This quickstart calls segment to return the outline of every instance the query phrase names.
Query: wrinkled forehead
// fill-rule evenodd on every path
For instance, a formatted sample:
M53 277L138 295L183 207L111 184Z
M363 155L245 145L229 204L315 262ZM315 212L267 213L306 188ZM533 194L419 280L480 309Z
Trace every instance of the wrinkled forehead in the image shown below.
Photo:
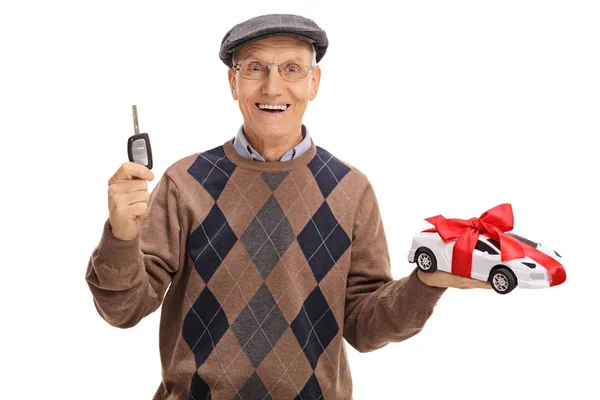
M310 43L295 37L289 36L275 36L253 42L248 44L240 48L236 53L236 60L253 57L266 61L295 59L304 61L309 63L311 58L312 47Z

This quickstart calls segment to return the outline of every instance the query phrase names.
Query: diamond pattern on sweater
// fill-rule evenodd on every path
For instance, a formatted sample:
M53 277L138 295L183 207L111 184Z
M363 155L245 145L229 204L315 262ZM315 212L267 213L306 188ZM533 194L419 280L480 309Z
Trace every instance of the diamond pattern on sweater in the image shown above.
M229 327L228 321L219 303L209 289L205 288L200 295L185 318L182 330L182 335L195 356L197 366L202 365L206 360L218 342L225 333Z
M279 186L273 193L278 202L290 223L295 235L298 235L310 219L319 208L325 199L318 186L314 177L308 168L304 167L301 172L294 170L289 175Z
M352 234L354 227L354 220L355 218L353 210L354 203L349 198L345 190L352 183L349 179L335 188L328 197L326 201L332 213L336 216L336 220L348 235L350 237Z
M234 400L248 400L261 399L268 400L273 399L268 395L268 391L258 375L255 372L248 380L241 390L238 396L236 396Z
M272 352L263 361L257 370L263 381L269 390L278 393L277 386L284 384L290 380L295 391L294 396L298 394L310 376L314 372L297 339L292 330L288 329L279 341ZM273 394L271 395L275 398L280 398Z
M287 176L289 173L288 171L284 171L282 172L266 173L261 173L262 178L272 191L275 191L277 188Z
M231 327L247 356L256 368L270 352L287 329L289 325L276 304L267 286L263 285L241 313Z
M320 356L331 341L339 331L339 327L318 285L305 301L301 310L296 319L292 322L291 327L306 356L311 364L312 368L315 369Z
M188 168L188 172L208 191L215 200L219 197L229 178L236 167L225 155L223 145L200 154L193 164Z
M240 242L238 242L224 261L222 266L218 268L208 284L208 286L221 304L230 324L233 324L247 304L249 300L253 298L264 282L260 273L253 263ZM243 257L236 258L231 256L239 248L243 253Z
M188 251L190 256L194 261L195 266L198 272L204 281L208 282L223 260L237 241L237 238L229 226L224 216L219 207L215 204L200 226L194 230L188 239Z
M324 197L327 198L332 191L342 179L351 169L344 164L325 150L317 146L315 156L307 165L313 174Z
M244 354L240 345L232 329L228 329L214 349L207 360L198 370L199 375L203 377L208 385L214 390L217 386L227 391L227 398L233 398L241 389L248 379L256 370L255 368ZM232 354L236 354L235 363L231 364Z
M321 388L315 375L313 374L307 382L299 394L294 400L314 400L321 399L323 395Z
M317 281L320 282L327 274L350 245L351 241L332 213L326 201L323 203L320 208L298 236L297 240L304 254Z
M197 372L195 372L192 378L191 386L189 394L188 400L207 399L211 399L210 395L210 391L209 387L205 381L199 376Z
M257 214L240 239L245 248L259 270L264 279L266 279L280 258L285 252L294 240L295 236L289 223L277 201L274 196L271 196Z

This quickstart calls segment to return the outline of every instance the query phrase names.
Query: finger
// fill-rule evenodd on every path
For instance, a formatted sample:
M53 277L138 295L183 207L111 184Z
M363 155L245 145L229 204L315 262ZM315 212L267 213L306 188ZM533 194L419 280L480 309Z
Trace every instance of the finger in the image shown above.
M470 288L476 288L487 289L491 289L491 285L488 283L483 281L475 280L477 279L472 279L473 282L470 283Z
M466 277L459 275L449 274L453 277L452 278L457 285L460 285L468 288L478 284L482 282L475 279Z
M148 214L148 206L146 202L137 202L139 203L135 203L128 206L130 214L136 217L142 217Z
M473 285L474 288L491 289L491 285L487 282L473 279L474 282Z
M142 202L147 203L149 199L149 195L147 191L135 191L129 193L123 194L120 200L121 204L126 205L130 205Z
M136 191L148 191L148 186L147 181L139 179L134 180L114 181L109 185L109 194L115 194L126 193Z
M137 163L131 162L124 162L121 166L115 173L111 179L118 180L128 180L137 179L150 180L150 181L154 179L154 174L145 166Z
M453 275L454 284L458 287L463 289L484 288L492 288L487 282L471 278L465 277L458 275Z

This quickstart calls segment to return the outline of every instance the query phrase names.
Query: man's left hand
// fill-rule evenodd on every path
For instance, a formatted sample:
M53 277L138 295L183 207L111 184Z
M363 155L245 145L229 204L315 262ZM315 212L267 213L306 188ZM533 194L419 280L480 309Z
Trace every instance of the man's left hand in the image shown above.
M418 269L417 274L418 278L425 284L429 286L446 288L451 287L461 289L467 289L478 288L491 289L491 283L461 276L438 270L431 273L426 273Z

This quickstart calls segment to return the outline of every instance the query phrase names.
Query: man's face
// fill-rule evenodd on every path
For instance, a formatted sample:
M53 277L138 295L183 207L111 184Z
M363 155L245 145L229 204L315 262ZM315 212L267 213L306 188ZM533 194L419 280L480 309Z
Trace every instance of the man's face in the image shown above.
M280 139L284 137L299 134L301 129L302 119L309 100L313 100L317 94L320 78L320 67L310 70L307 76L302 79L294 81L288 81L283 79L278 70L276 65L271 65L271 71L267 77L256 80L245 79L237 72L230 69L228 75L233 98L238 101L244 120L244 130L251 135L255 135L262 139ZM291 60L296 60L305 65L314 66L311 44L294 37L284 36L276 36L255 42L243 47L238 53L234 63L244 65L249 62L258 61L264 63L283 64ZM284 103L288 108L283 112L263 111L258 106L262 104L280 105Z

